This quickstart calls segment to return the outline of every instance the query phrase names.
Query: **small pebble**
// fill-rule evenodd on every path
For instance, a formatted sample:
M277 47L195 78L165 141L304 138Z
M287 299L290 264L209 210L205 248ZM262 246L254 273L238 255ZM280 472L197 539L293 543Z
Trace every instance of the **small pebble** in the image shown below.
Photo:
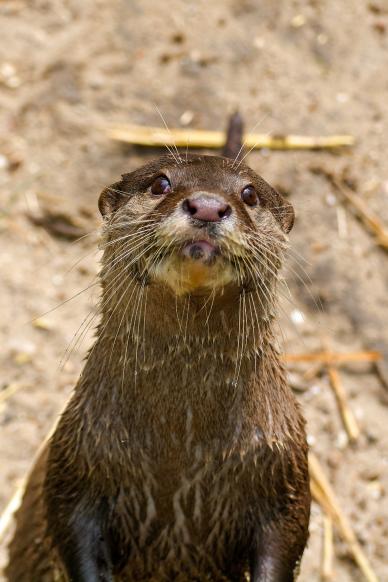
M181 125L187 126L188 125L191 123L194 117L194 115L193 111L189 110L187 110L181 115L180 120Z
M47 331L51 329L52 329L52 324L46 319L42 318L38 318L34 320L33 319L32 325L37 329Z
M342 450L348 446L349 442L349 440L346 432L344 431L340 431L337 436L336 443L337 449L338 447L341 451Z
M331 193L330 193L326 195L325 200L328 206L335 206L337 202L337 199L335 195Z
M18 365L24 365L31 362L32 361L32 357L31 354L24 352L20 352L15 355L13 359L14 363Z
M256 37L253 42L254 47L260 50L261 49L263 49L265 45L265 41L264 38L260 37Z
M14 353L27 353L31 355L36 352L36 345L32 342L23 339L13 338L7 344L9 349Z
M349 100L349 95L341 92L336 95L336 101L339 103L347 103Z
M4 79L8 79L12 77L16 74L16 70L14 66L10 63L6 62L0 65L0 76L4 78Z
M322 390L320 385L316 384L315 384L310 388L309 393L315 396L316 395L320 394Z
M370 497L375 500L379 500L384 494L383 488L380 482L378 481L373 481L369 483L368 483L367 487Z
M326 34L322 33L317 36L317 41L321 46L325 45L328 41L328 36Z
M305 323L305 318L304 314L300 311L296 309L294 309L291 313L291 319L293 323L297 325L301 325Z
M303 14L299 14L295 16L294 16L291 21L291 25L295 28L299 28L305 25L306 23L306 18Z
M314 435L308 434L307 437L307 442L310 447L313 447L316 443L316 439Z
M0 154L0 169L7 169L8 167L8 160L5 155Z

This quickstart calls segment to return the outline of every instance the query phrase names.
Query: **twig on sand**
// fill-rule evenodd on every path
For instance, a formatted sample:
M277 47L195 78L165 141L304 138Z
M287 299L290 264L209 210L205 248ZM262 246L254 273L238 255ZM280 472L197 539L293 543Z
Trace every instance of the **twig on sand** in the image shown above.
M4 402L24 386L22 383L11 383L3 389L0 393L0 405Z
M327 369L331 387L335 396L339 411L346 431L350 442L354 442L359 438L360 430L356 420L349 406L348 406L346 394L337 369L333 366L329 366Z
M121 124L107 128L107 136L112 139L132 144L153 147L175 146L185 148L192 148L221 149L225 141L225 131L213 131L184 128L172 128L168 130L164 128ZM347 135L340 135L311 137L307 136L289 135L246 134L244 138L244 144L246 148L259 149L263 148L279 150L334 149L353 145L355 141L353 136Z
M12 520L12 518L15 513L20 506L21 502L24 492L26 484L26 478L23 478L22 482L20 483L11 499L6 506L2 513L0 517L0 543L7 532Z
M324 513L323 518L323 534L322 555L321 570L320 574L322 582L328 582L333 580L333 559L334 555L333 540L333 523L331 518L328 514Z
M365 201L347 186L334 177L333 177L332 182L337 189L346 200L350 204L357 215L360 219L376 237L377 244L387 250L388 250L388 228L383 225L380 220L370 209Z
M312 495L322 508L331 518L334 524L338 529L343 539L348 545L354 560L364 575L365 579L369 582L378 582L378 579L369 562L356 536L340 506L332 488L318 460L314 454L310 452L309 459L309 464Z
M339 365L354 362L377 362L382 358L379 352L370 351L362 352L338 353L332 352L329 348L319 353L295 354L285 354L284 359L286 363L308 362L309 363L320 363L327 371L329 378L331 387L335 396L340 415L350 442L354 442L358 439L360 432L357 422L347 402L347 397L340 378L337 367Z
M375 236L377 244L387 251L388 249L388 229L370 209L364 199L354 192L344 181L339 179L330 170L319 167L311 169L316 173L324 175L340 194L345 201L351 206L355 214L368 229Z
M312 362L312 363L316 362L328 365L339 365L354 362L376 362L380 360L382 356L378 351L366 351L343 353L337 353L329 351L321 351L323 352L295 354L285 354L283 358L286 363Z

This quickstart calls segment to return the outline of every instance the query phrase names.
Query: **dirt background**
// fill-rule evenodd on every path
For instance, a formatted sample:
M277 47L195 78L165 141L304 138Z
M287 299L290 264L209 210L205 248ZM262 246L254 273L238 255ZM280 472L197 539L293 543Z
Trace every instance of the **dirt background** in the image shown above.
M388 355L388 256L342 203L328 180L313 170L326 167L342 180L343 174L388 228L388 162L386 153L388 74L388 3L384 0L263 1L245 0L204 1L100 0L0 1L0 363L0 510L4 509L30 465L34 454L75 384L92 332L75 334L87 315L93 313L99 287L80 292L91 284L98 270L98 228L97 197L102 188L156 153L109 142L103 128L112 121L162 125L155 108L156 103L171 126L223 129L227 115L238 106L251 130L257 122L259 132L322 135L348 132L357 138L357 147L337 155L321 152L253 152L249 157L250 165L290 197L298 216L291 238L292 249L285 275L293 300L282 300L282 336L286 352L312 352L328 342L336 350L378 349ZM388 580L388 475L387 390L371 365L357 364L341 369L341 377L362 433L356 445L349 446L326 375L305 380L303 366L290 367L291 378L308 419L309 443L321 460L339 498L380 580ZM322 522L320 507L313 505L311 539L303 562L301 582L319 580ZM335 581L345 582L363 579L351 561L346 547L336 536ZM68 239L92 232L77 243ZM43 219L47 228L36 224Z

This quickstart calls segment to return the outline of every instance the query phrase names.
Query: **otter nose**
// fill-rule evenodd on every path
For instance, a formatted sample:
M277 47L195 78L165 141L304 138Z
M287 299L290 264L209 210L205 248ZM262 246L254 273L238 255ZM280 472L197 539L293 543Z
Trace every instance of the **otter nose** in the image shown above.
M217 222L231 215L232 210L231 206L221 199L211 196L204 196L199 196L185 199L182 204L183 210L192 217L198 220L208 222Z

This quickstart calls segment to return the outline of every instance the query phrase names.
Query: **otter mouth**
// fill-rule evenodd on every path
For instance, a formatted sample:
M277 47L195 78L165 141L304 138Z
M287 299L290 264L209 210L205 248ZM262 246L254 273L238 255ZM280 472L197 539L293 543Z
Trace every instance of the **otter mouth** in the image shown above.
M236 273L233 266L224 254L218 242L203 238L194 238L182 239L179 244L169 246L168 253L164 254L162 260L153 264L151 276L169 286L177 296L213 291L236 282Z
M208 265L214 263L215 259L220 255L220 250L218 246L207 240L195 240L187 243L182 247L182 255L187 258L191 260L203 263Z

